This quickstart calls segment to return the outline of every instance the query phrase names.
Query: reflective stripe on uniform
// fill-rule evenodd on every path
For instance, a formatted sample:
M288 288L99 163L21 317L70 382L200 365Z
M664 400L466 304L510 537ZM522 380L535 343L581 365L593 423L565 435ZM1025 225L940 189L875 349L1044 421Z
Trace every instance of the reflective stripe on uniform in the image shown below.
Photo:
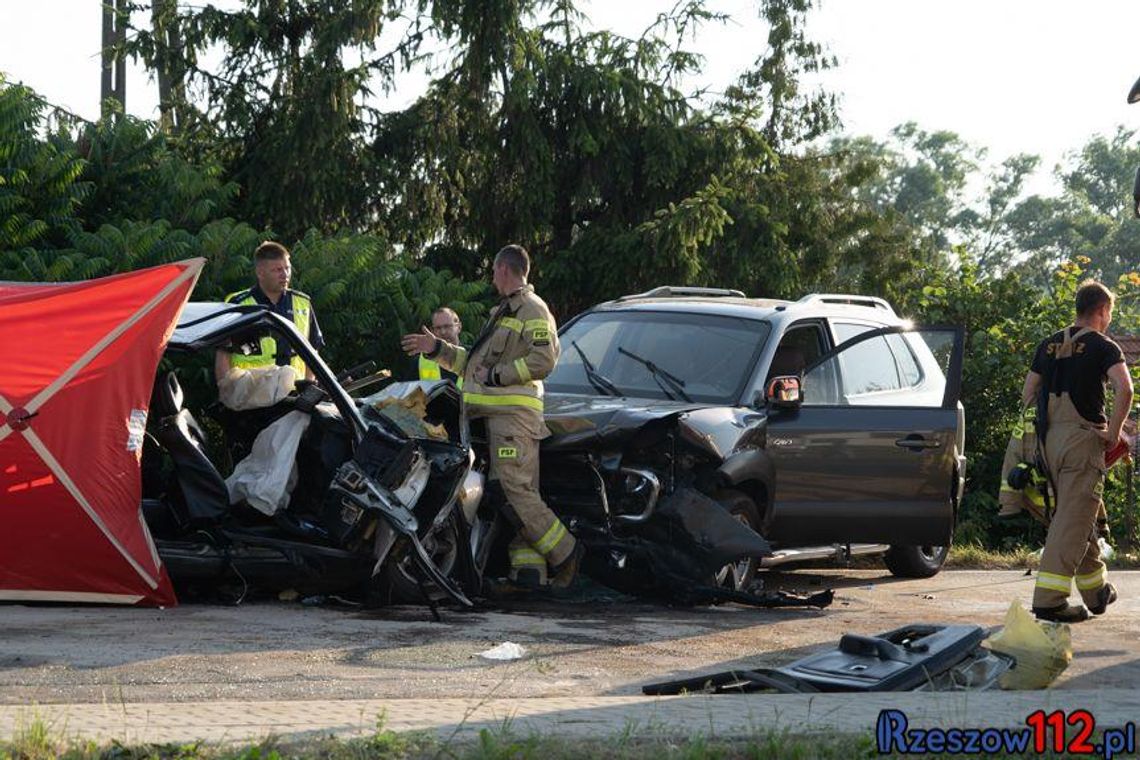
M537 410L541 412L544 408L543 402L541 398L516 394L494 395L471 393L464 393L465 403L486 406L499 406L504 407L519 406Z
M537 344L541 341L549 341L550 335L550 323L544 319L527 320L524 324L524 330L531 333L533 339Z
M421 353L418 360L418 371L419 379L424 380L441 380L441 366L436 362L427 358Z
M1036 487L1031 485L1022 490L1015 489L1003 480L998 491L1005 493L1019 493L1033 504L1040 506L1044 506L1044 497Z
M1095 590L1105 585L1107 578L1107 569L1103 567L1093 572L1083 575L1077 575L1075 579L1077 588L1082 591Z
M1036 418L1036 407L1027 407L1014 425L1012 436L1014 439L1021 440L1025 432L1032 429Z
M1072 577L1041 571L1039 570L1036 581L1036 586L1045 589L1066 593L1071 592Z
M248 369L275 365L278 351L276 339L270 336L264 336L259 341L260 353L255 355L246 355L238 353L231 354L232 365L239 368ZM308 340L312 306L311 300L295 291L290 291L293 302L293 324L301 335ZM249 291L240 291L226 296L227 302L239 305L257 305L257 301ZM290 359L289 364L301 379L306 376L306 367L302 358L294 352ZM243 292L249 293L239 301L229 300Z
M531 379L531 374L524 358L519 358L514 361L514 366L519 376L520 383L528 383Z
M538 541L534 545L535 549L543 555L549 555L568 534L567 530L561 521L556 520Z
M522 321L512 317L504 317L498 321L498 327L503 327L517 333L521 333L525 324Z
M510 564L512 568L536 567L545 568L547 564L545 557L530 547L521 547L517 548L511 548L509 552Z

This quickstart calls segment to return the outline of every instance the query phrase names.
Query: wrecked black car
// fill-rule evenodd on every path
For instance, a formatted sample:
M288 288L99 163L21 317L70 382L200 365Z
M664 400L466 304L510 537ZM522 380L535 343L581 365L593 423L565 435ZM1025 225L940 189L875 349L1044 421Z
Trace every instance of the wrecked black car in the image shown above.
M937 572L945 559L964 482L964 413L958 400L963 334L958 328L918 329L898 317L884 300L859 296L814 294L796 302L745 298L741 292L695 288L663 288L599 305L568 321L560 331L562 358L546 382L545 418L554 435L542 443L541 486L545 500L577 534L595 542L593 575L618 579L639 564L643 581L656 576L665 588L675 584L677 569L730 590L747 591L759 565L837 553L883 552L893 574L920 578ZM674 513L677 504L700 504L701 517L688 524ZM745 529L730 535L724 518ZM759 534L745 553L746 534ZM701 568L691 562L699 555L707 561ZM655 547L646 557L645 538Z
M461 414L461 398L451 383L394 385L363 400L349 394L387 375L378 373L359 379L336 377L290 322L262 307L190 302L170 340L156 380L143 455L143 514L179 596L214 595L225 589L238 600L251 588L273 591L293 590L302 595L338 593L376 602L448 600L468 607L480 581L470 562L469 521L481 493L480 475L471 471L471 452ZM315 382L292 382L272 404L235 411L219 402L209 365L216 349L231 350L263 333L287 342L315 374ZM283 468L289 482L276 504L234 495L244 464L255 460L259 437L275 428L293 437L293 456L280 456L271 448L260 469L247 467L255 484L273 478L268 468Z

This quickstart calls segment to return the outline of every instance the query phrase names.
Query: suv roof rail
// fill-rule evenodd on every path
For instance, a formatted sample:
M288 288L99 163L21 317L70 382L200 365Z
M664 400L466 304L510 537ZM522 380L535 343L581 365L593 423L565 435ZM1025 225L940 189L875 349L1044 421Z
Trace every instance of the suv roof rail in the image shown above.
M692 296L711 297L729 297L746 298L745 293L739 290L718 288L681 286L660 286L642 293L625 295L618 298L617 301L623 301L641 298L666 298Z
M829 294L813 293L803 297L795 303L801 304L816 303L821 302L831 304L860 306L865 307L882 309L892 314L895 313L892 306L884 299L879 297L847 294Z

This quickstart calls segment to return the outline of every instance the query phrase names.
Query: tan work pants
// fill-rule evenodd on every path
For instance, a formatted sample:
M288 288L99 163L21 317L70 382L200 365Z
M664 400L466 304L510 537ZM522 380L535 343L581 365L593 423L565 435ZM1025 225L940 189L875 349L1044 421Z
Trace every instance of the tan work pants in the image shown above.
M1104 467L1104 446L1095 426L1080 416L1067 394L1049 397L1049 423L1044 450L1046 462L1056 489L1054 514L1050 524L1033 595L1033 607L1056 607L1068 601L1074 576L1077 588L1086 605L1097 604L1097 594L1107 581L1106 567L1100 559L1096 526L1103 488Z
M569 557L575 546L575 538L543 501L539 493L539 440L533 438L533 431L513 418L504 416L486 418L490 460L490 480L499 480L519 532L510 545L511 576L516 577L518 570L531 569L539 571L541 581L546 582L547 567L555 567Z

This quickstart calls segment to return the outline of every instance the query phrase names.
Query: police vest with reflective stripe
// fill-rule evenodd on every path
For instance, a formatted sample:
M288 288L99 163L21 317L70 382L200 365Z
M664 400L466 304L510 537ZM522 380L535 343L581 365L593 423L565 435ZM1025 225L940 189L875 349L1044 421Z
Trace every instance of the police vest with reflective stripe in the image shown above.
M246 369L274 366L278 352L277 340L268 334L260 338L260 353L248 355L237 353L231 354L232 366ZM297 291L287 291L291 294L293 306L293 323L302 336L308 339L312 308L311 300ZM250 291L239 291L226 296L226 302L241 305L259 305ZM306 366L302 358L294 352L290 359L289 364L301 379L306 376ZM244 292L247 296L237 301L230 300Z
M442 380L441 368L438 363L420 354L418 358L418 376L420 380ZM457 387L462 389L463 385L463 381L462 377L457 377L456 382Z

